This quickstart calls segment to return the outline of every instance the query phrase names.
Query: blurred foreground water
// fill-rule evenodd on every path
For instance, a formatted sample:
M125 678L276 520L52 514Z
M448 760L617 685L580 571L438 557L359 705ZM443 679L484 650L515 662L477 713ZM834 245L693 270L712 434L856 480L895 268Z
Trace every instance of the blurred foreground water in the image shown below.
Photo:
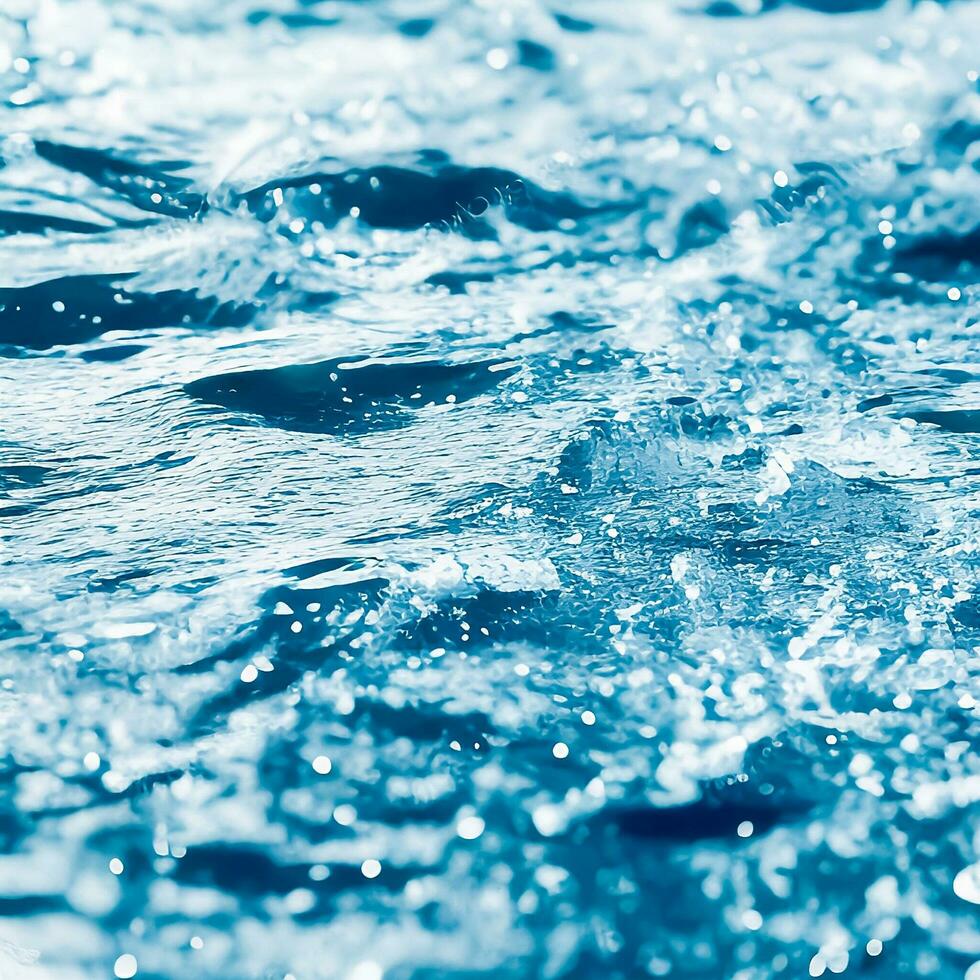
M0 29L0 977L191 978L655 977L748 980L834 975L980 979L980 591L980 374L977 271L980 264L980 8L973 3L739 0L664 2L192 0L2 0Z

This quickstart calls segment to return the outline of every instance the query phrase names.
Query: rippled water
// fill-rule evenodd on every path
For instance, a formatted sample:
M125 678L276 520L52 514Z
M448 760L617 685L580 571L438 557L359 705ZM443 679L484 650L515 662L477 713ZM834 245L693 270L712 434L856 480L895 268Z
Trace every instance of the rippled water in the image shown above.
M193 0L4 0L0 7L0 760L0 975L21 978L181 978L662 977L751 980L831 975L980 978L980 708L978 266L980 262L980 19L976 3L738 0L664 2Z

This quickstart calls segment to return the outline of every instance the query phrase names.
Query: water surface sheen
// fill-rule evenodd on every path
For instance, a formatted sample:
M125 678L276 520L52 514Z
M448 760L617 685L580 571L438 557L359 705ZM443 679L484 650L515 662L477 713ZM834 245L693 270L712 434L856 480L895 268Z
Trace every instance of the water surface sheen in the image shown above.
M4 0L0 23L0 974L49 980L109 977L340 980L502 977L762 980L839 975L980 980L980 708L978 267L980 263L980 12L974 2L716 0L455 2L448 0Z

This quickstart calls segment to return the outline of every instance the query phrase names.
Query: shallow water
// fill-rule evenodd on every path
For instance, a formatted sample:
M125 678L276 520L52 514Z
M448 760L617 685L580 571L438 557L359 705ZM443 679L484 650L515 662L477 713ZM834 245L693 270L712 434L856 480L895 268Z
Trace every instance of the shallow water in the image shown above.
M978 517L980 181L979 15L976 3L832 2L309 2L305 0L5 0L0 11L0 843L0 976L185 978L658 977L751 980L829 975L980 978L980 838Z

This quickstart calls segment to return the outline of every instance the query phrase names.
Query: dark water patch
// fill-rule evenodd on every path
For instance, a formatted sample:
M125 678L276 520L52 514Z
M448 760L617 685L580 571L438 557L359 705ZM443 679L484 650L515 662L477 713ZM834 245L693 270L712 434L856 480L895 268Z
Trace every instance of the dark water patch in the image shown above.
M937 367L931 368L923 369L914 373L932 377L936 377L950 384L955 385L966 384L980 379L980 375L977 372L954 368L943 368Z
M434 648L475 649L514 639L541 644L558 643L564 646L575 629L560 615L558 595L530 590L500 591L488 588L480 590L476 596L450 598L438 603L426 616L397 627L396 634L399 644L413 651L428 651Z
M311 886L308 864L284 864L277 861L265 851L245 845L225 844L211 844L191 847L177 865L175 876L177 880L202 886L219 888L223 891L240 896L256 896L269 893L285 894L298 888Z
M15 636L23 633L23 627L7 610L0 608L0 640L8 639Z
M15 505L0 507L0 517L11 518L26 516L30 514L36 509L34 505L24 504L22 505Z
M893 404L894 400L893 396L885 394L883 395L870 397L859 402L856 407L857 411L862 413L878 407L884 407Z
M283 574L291 577L300 579L304 583L308 583L321 577L337 572L357 572L375 567L377 563L374 559L368 559L356 557L328 557L305 562L285 569ZM309 587L302 584L297 588Z
M281 23L284 27L296 30L302 30L308 28L319 28L336 26L342 23L342 18L321 17L303 12L284 12L280 13L265 9L250 11L246 17L247 23L254 25L262 24L273 19Z
M632 204L587 204L568 192L548 191L510 171L492 167L465 168L446 162L434 153L430 172L386 165L335 173L319 173L267 183L244 195L251 210L265 221L274 220L280 212L274 192L283 193L282 208L292 216L298 215L331 226L354 209L358 219L371 227L410 230L431 227L457 231L475 238L493 237L492 228L481 219L491 208L500 206L510 221L534 231L555 230L564 219L576 220L631 208Z
M725 206L717 198L696 203L683 214L678 227L676 237L677 244L675 254L678 257L690 251L712 245L731 229Z
M534 41L524 39L517 41L518 57L519 63L524 66L539 71L546 72L553 71L556 66L556 59L553 51L546 46Z
M426 279L426 283L433 286L447 288L452 295L461 295L466 293L468 284L473 283L489 283L495 281L498 277L498 272L480 271L446 271L432 274Z
M698 799L681 805L655 806L645 800L640 803L612 807L598 817L601 825L610 820L619 832L629 837L684 844L724 838L734 845L739 841L739 826L747 822L752 826L744 829L754 838L771 830L807 817L820 802L828 802L830 783L822 794L809 782L814 777L821 783L831 778L831 773L819 769L814 773L807 745L792 745L778 739L764 738L748 747L743 763L746 780L718 779L707 780L700 785Z
M336 302L342 295L334 290L301 290L291 290L285 305L286 309L292 311L313 312L320 311Z
M195 290L170 289L154 293L127 290L122 284L132 277L125 275L83 275L57 278L29 286L0 288L0 342L36 350L85 342L111 330L139 330L186 325L240 326L248 322L257 310L252 305L221 302L214 297L199 296Z
M16 761L9 749L7 754L0 762L0 844L8 854L25 837L33 824L17 804L16 797L18 783L21 776L38 772L39 766L26 765ZM10 616L0 610L0 626Z
M821 13L835 15L880 9L889 0L791 0L793 5L816 11Z
M300 432L340 434L356 434L401 427L409 423L413 412L424 407L448 402L463 403L488 391L517 370L517 366L505 361L483 361L464 363L337 358L321 362L239 372L200 379L185 385L185 392L195 399L253 417L270 426Z
M78 356L83 360L98 363L114 363L127 359L148 349L147 345L128 344L130 345L118 345L103 347L81 352Z
M329 878L317 881L310 878L310 863L281 861L255 846L229 843L192 846L178 864L173 875L177 881L203 887L214 888L243 899L255 899L270 894L285 895L298 889L308 889L329 902L330 895L353 890L373 890L398 893L418 873L416 869L387 866L383 875L372 881L365 879L356 863L331 865ZM331 837L338 839L354 839L355 833L334 823L331 828ZM321 918L328 908L320 907L312 918ZM329 809L324 816L327 824Z
M909 241L903 241L891 251L891 267L893 272L899 272L932 282L944 282L965 277L971 282L980 266L980 225L965 233L942 231L932 234L915 236Z
M14 211L0 210L0 235L33 234L42 234L48 231L57 231L81 234L90 234L104 232L107 226L85 221L57 216L24 211Z
M0 465L0 491L28 489L40 486L53 471L50 467L26 464Z
M38 155L49 162L68 170L82 174L97 184L115 192L142 210L174 217L190 218L201 214L207 207L206 197L191 190L191 179L175 175L174 171L185 169L189 164L183 161L149 164L136 163L100 150L77 147L45 140L36 140L34 146Z
M916 411L903 413L902 417L907 417L921 423L928 423L950 432L961 434L980 434L980 409L965 409L963 410L927 411Z
M953 608L953 617L962 625L972 629L976 629L980 630L980 600L976 599L972 599L957 603Z
M941 154L951 156L956 164L973 144L980 141L980 122L966 119L958 119L938 133L935 142L936 150ZM974 168L978 166L978 161L974 160Z
M563 13L555 13L554 16L558 25L564 30L575 33L588 33L595 29L595 25L589 21L571 16Z
M431 31L434 26L434 20L430 18L414 18L402 22L399 26L399 30L403 35L413 38L420 38L425 36Z
M63 897L38 894L29 895L6 896L0 895L0 916L7 917L41 916L63 912L71 907Z
M761 801L753 802L714 796L705 796L696 803L659 808L654 806L624 808L610 811L608 817L622 833L635 837L681 843L691 843L713 839L738 840L737 833L739 825L748 820L757 832L764 833L775 827L805 816L809 809L808 805L768 804Z
M484 713L477 711L458 713L446 712L440 703L429 707L408 705L396 707L377 699L364 699L357 702L351 718L362 730L371 732L374 738L382 742L402 737L425 742L447 743L451 736L468 745L479 743L485 748L488 735L494 731L494 726Z
M752 14L747 14L745 9L729 0L712 0L703 9L708 16L719 18L729 18L751 16L769 13L786 6L795 6L828 15L839 15L880 9L888 0L763 0Z
M285 27L295 29L334 27L343 22L341 18L323 17L307 13L282 13L279 18Z

